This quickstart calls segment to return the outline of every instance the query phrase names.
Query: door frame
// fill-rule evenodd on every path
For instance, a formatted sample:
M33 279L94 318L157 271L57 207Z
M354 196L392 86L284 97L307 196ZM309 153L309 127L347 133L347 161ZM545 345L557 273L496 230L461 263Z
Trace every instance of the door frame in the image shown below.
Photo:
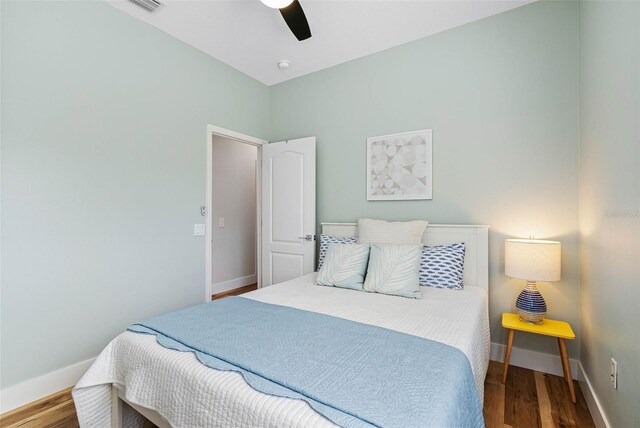
M205 302L211 301L212 271L212 231L213 227L212 208L213 176L213 146L213 137L216 136L227 138L243 143L252 145L257 147L256 178L256 278L259 289L262 283L261 276L261 267L262 269L261 256L262 249L261 238L262 229L260 220L262 215L261 192L261 173L262 145L267 144L268 141L209 124L207 128L206 144L207 162L206 187L207 191L206 198L206 218L205 235L206 257L205 264L206 268L205 281Z

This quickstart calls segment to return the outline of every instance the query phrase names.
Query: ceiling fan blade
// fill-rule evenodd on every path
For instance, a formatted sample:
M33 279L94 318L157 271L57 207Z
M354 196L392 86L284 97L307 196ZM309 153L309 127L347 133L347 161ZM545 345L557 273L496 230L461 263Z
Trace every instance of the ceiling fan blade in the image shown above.
M289 6L279 9L282 16L290 29L298 40L301 41L305 40L311 37L311 31L305 14L298 0L294 0Z

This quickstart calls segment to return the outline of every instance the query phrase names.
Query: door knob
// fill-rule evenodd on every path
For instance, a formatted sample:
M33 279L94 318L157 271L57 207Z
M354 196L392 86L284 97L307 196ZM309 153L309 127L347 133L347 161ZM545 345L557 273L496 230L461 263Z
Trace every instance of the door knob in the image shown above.
M311 234L307 234L303 237L299 237L298 239L303 239L307 241L313 241L315 239L315 235Z

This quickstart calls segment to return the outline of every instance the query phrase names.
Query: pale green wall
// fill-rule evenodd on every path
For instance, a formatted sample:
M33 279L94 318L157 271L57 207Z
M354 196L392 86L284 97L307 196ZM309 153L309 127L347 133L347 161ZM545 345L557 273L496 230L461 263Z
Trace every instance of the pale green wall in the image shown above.
M640 58L640 1L581 1L580 6L580 37L581 47L580 70L581 149L580 194L580 218L582 285L582 343L580 355L583 366L613 427L640 427ZM619 389L614 390L609 381L610 357L619 363Z
M210 123L259 137L267 137L269 88L154 28L144 24L102 2L1 2L2 94L2 316L2 388L97 355L107 342L133 321L203 301L205 277L204 238L193 236L193 223L204 223L198 207L205 203L206 125Z
M505 336L499 321L502 311L509 311L523 283L503 276L504 238L515 236L559 239L563 245L562 282L539 284L549 306L549 317L569 320L580 333L580 311L578 253L578 4L574 2L539 2L271 87L270 126L272 140L317 135L317 221L352 221L364 216L391 219L419 218L442 223L474 223L490 225L490 308L493 342L504 342ZM433 201L367 202L365 195L365 141L367 137L426 128L433 128ZM523 334L516 337L514 345L557 354L556 341ZM571 357L578 357L578 340L570 344Z

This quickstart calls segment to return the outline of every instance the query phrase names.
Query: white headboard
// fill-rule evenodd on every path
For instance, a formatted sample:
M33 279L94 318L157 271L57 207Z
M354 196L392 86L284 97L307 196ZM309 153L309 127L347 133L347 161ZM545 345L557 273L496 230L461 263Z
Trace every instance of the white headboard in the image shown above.
M466 247L465 253L464 284L469 285L482 286L488 293L488 232L489 226L483 225L428 224L427 228L423 236L423 243L430 245L439 245L464 242ZM357 223L321 223L323 234L342 237L357 236Z

